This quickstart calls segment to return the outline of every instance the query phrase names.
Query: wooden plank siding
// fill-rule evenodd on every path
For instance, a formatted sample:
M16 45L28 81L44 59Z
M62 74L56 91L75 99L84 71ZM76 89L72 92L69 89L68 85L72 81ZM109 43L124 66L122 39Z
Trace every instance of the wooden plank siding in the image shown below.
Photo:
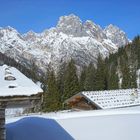
M43 102L42 98L42 94L40 93L41 94L30 96L20 96L6 97L0 97L0 106L2 106L4 108L11 108L26 107L33 107L38 105L42 103Z
M5 125L5 109L1 109L0 107L0 140L5 140L6 138Z

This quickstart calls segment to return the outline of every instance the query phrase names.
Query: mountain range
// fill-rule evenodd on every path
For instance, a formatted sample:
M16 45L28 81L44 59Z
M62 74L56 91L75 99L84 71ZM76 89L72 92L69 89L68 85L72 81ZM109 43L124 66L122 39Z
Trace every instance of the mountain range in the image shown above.
M4 28L0 28L0 52L14 59L18 62L24 65L29 66L34 63L41 71L45 72L48 66L52 66L56 70L62 62L66 62L70 60L70 59L74 59L77 65L81 67L82 66L87 65L91 62L96 63L99 53L103 58L107 57L111 53L115 53L118 49L118 48L128 44L130 40L129 40L124 32L116 26L111 24L104 28L102 28L98 25L93 22L94 21L89 20L82 22L79 17L73 14L68 15L60 17L58 22L56 26L49 29L47 29L40 33L35 33L34 31L30 31L24 34L20 34L17 30L9 26Z

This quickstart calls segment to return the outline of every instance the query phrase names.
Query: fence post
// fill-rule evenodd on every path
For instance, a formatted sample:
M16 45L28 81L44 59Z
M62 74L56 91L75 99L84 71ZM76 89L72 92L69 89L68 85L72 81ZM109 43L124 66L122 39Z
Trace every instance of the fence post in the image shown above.
M0 107L0 140L6 140L6 136L5 125L5 109L1 109Z

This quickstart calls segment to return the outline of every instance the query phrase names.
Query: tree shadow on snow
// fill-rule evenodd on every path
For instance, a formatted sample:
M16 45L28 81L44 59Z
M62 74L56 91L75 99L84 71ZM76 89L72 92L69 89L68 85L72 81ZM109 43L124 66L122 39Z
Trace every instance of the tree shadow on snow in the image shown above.
M6 140L74 140L71 135L66 132L56 121L52 119L48 119L36 117L26 117L28 118L24 118L16 122L7 124L6 127Z

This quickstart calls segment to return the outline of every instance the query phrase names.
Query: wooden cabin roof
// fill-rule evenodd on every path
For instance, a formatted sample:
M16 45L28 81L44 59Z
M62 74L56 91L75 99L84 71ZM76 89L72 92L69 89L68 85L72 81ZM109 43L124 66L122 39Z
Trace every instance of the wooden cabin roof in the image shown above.
M12 67L8 67L7 65L2 65L4 66L0 66L0 98L7 98L5 97L11 98L15 96L17 97L18 96L30 96L38 94L43 92L43 90L30 79L28 78L18 70L16 68ZM12 81L12 78L11 77L7 78L8 77L7 72L7 71L10 72L10 76L14 77Z
M117 108L124 107L140 105L140 89L121 89L117 90L112 90L96 91L84 91L77 94L73 96L69 99L64 102L69 104L71 101L75 101L77 97L81 96L88 100L88 101L92 103L98 107L101 107L99 108L104 109Z

